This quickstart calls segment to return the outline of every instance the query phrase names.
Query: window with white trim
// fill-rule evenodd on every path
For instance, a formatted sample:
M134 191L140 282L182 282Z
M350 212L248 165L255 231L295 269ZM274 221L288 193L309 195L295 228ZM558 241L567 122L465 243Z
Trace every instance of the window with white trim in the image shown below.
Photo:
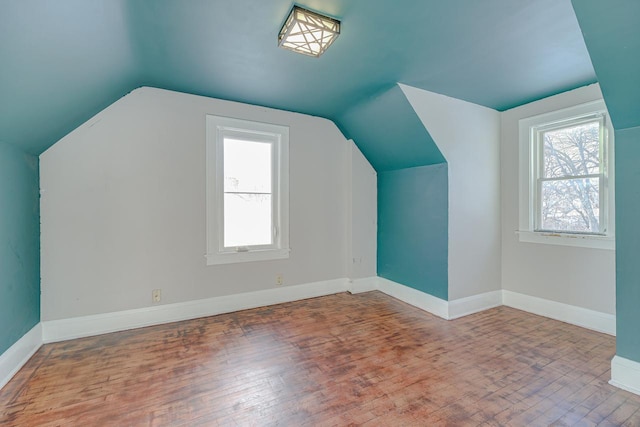
M289 258L288 222L288 150L289 128L284 126L209 115L206 117L207 129L207 265Z
M519 235L522 242L546 243L607 249L614 249L613 136L604 101L595 101L555 112L520 120L520 226Z

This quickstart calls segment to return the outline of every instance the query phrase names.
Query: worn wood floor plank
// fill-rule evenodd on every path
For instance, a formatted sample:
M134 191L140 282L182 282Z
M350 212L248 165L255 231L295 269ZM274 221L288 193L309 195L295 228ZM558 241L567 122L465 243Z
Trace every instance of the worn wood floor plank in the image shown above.
M444 321L380 293L374 292L356 295L340 294L229 314L63 342L44 345L0 393L0 426L228 426L309 425L332 426L359 425L527 426L614 425L640 426L640 397L608 385L610 361L615 352L615 338L509 308L501 307L452 321Z

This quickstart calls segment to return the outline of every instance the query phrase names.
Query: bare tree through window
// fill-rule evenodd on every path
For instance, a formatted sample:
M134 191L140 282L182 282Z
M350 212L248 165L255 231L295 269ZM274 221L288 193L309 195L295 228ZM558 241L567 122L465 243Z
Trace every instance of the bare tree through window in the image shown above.
M539 229L544 230L586 233L602 233L600 221L600 188L602 180L601 155L601 120L593 120L569 126L541 131L542 157L540 178L538 182L538 189L541 205Z

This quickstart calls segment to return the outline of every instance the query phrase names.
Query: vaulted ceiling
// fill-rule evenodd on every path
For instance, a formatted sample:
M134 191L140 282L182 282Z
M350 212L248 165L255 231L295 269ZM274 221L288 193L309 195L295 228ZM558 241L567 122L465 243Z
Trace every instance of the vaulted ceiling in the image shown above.
M0 0L0 139L37 155L97 112L137 87L150 86L322 116L333 120L347 136L353 139L378 171L442 162L443 158L396 83L402 83L502 110L597 81L570 0L303 0L298 4L340 18L343 24L341 36L321 58L311 58L277 48L276 36L293 2L285 0Z

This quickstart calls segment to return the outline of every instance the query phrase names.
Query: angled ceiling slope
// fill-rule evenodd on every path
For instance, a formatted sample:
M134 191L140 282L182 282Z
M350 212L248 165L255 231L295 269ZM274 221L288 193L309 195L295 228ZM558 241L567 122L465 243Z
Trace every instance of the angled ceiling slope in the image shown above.
M419 118L400 87L396 84L360 104L354 106L340 117L336 122L338 126L346 137L359 141L368 141L358 147L376 170L380 172L445 162L445 159Z
M640 85L638 81L640 73L640 0L619 0L614 2L580 1L573 0L573 4L595 69L597 73L608 110L616 129L626 129L640 126Z
M97 1L75 0L53 1L19 0L0 2L0 142L10 143L34 154L40 153L99 111L142 83L138 76L140 67L132 51L127 23L123 19L123 1Z
M254 104L325 117L334 120L363 150L377 169L388 170L443 161L428 133L414 126L419 122L397 90L398 82L501 110L594 82L595 76L569 0L538 0L534 2L506 0L468 1L403 0L398 3L380 0L306 0L300 5L336 16L344 22L339 40L319 59L310 58L277 48L277 33L292 4L291 0L194 0L187 2L176 0L24 0L0 4L0 140L38 154L116 99L143 85ZM395 152L385 146L392 141Z

